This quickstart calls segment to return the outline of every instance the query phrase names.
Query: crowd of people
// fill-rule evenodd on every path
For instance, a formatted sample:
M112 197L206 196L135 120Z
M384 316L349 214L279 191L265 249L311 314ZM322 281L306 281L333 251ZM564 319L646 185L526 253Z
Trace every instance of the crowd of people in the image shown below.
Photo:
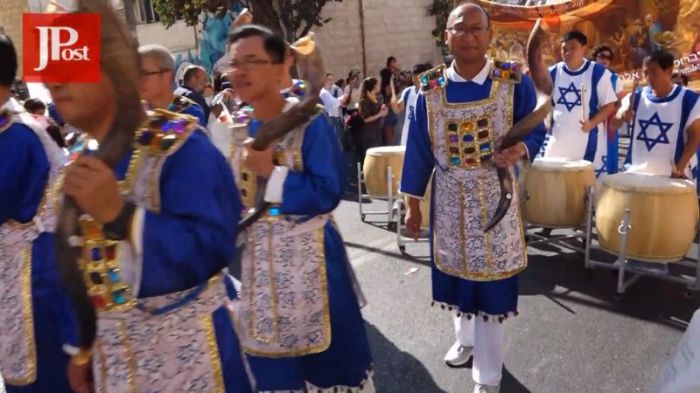
M596 47L589 61L587 36L574 30L561 37L562 61L544 70L486 57L491 39L489 15L480 7L469 2L451 10L444 35L453 60L447 65L416 64L404 73L393 56L377 78L351 70L345 80L326 73L322 89L315 93L312 81L291 77L298 48L263 27L238 20L229 36L228 66L211 78L203 68L192 65L177 82L172 54L160 45L133 46L125 34L104 34L100 83L47 83L53 102L48 105L30 97L22 105L11 95L17 67L16 49L8 36L0 35L0 232L0 366L9 392L266 392L374 392L372 356L360 309L365 302L332 215L345 192L344 150L353 151L361 162L368 148L390 145L406 146L400 191L407 196L406 230L417 237L425 214L431 214L432 304L454 314L455 342L443 359L449 366L462 366L471 359L475 393L500 391L505 320L518 315L518 275L528 264L518 203L513 203L488 232L483 229L500 206L501 176L519 162L551 157L591 161L599 175L617 173L615 130L634 123L626 169L650 174L693 179L700 140L699 94L673 83L673 55L658 49L644 58L644 75L648 85L623 95L618 77L605 66L615 52L609 47ZM541 73L551 82L552 126L540 123L507 149L498 145L510 127L537 110L537 91L546 90ZM106 33L125 30L109 7L98 7ZM420 199L433 192L432 212L421 211ZM319 97L310 116L306 97ZM263 213L243 220L252 207Z

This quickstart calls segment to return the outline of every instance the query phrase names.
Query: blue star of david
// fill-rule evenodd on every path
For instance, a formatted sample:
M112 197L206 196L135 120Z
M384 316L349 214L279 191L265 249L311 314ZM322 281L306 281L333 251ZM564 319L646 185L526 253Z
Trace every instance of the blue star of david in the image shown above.
M598 177L602 174L607 172L607 163L608 159L607 155L605 155L601 157L602 164L599 169L595 169L596 177Z
M636 139L644 142L649 152L658 144L670 144L667 134L673 125L673 123L666 123L662 122L657 111L647 120L639 120L641 131ZM654 139L648 135L648 127L652 125L659 129L659 133Z
M563 104L570 113L575 106L582 106L581 99L581 90L577 89L573 82L566 88L562 87L558 87L560 93L560 97L557 101L557 104ZM575 101L569 101L567 97L568 93L573 93L575 96Z

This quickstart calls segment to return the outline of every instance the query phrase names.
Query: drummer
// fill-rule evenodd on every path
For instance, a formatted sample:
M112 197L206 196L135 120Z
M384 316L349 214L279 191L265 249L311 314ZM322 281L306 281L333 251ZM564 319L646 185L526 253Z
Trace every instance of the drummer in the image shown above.
M587 49L587 37L579 31L570 31L561 38L561 55L564 60L549 68L554 87L552 97L554 103L552 129L544 153L544 157L554 157L578 160L583 159L593 162L597 174L608 173L604 161L606 155L606 146L599 146L598 133L605 133L605 121L609 115L614 113L617 99L612 82L612 74L601 64L585 59L584 55Z
M649 85L627 95L623 100L622 106L612 122L617 128L625 123L631 124L631 142L626 161L627 172L631 172L671 176L677 178L692 178L692 171L697 165L696 152L700 146L700 106L697 93L682 86L674 84L672 77L675 56L666 51L658 50L645 58L643 64L643 73Z

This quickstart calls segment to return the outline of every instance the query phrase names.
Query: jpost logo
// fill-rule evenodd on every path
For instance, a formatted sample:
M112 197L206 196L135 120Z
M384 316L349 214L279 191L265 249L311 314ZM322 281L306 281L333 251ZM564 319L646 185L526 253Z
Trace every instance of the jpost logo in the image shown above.
M31 82L60 83L77 82L90 83L99 82L100 76L100 14L30 14L23 14L23 74L25 80Z

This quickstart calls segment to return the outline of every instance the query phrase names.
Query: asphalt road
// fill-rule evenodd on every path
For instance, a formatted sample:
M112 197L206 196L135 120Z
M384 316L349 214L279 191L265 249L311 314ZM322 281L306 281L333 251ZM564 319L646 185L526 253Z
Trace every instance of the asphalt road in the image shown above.
M693 312L700 307L699 296L687 300L684 288L679 285L644 277L620 299L615 300L616 277L608 270L586 270L580 255L551 246L529 247L529 266L520 277L519 317L506 320L505 361L501 393L647 392L663 367L673 353ZM344 238L349 254L369 303L363 310L375 360L375 382L378 393L404 393L471 392L473 388L470 369L450 369L441 362L444 354L454 341L451 317L447 312L430 307L431 300L429 252L427 243L408 244L407 251L412 256L402 256L397 249L395 234L386 230L382 223L373 224L360 222L356 197L349 194L334 214ZM376 201L363 204L368 208L382 209L387 204ZM367 219L382 220L379 216Z

